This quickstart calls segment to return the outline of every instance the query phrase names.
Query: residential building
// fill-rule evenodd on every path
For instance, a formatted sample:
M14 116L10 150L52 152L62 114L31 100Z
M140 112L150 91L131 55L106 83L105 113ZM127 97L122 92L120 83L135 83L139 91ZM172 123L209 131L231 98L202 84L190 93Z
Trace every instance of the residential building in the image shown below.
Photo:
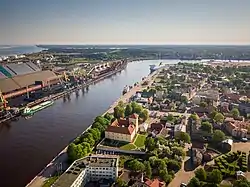
M149 124L147 123L143 123L139 125L139 131L142 132L147 132L147 130L149 126Z
M203 101L208 103L213 106L218 106L219 102L218 103L219 99L219 91L217 90L213 90L213 89L211 90L206 90L197 92L195 96L193 98L193 103L199 105L202 101L203 103Z
M244 113L249 114L250 114L250 103L240 103L239 106L239 110Z
M81 187L85 186L88 182L93 181L101 181L104 179L110 180L110 181L114 182L118 176L118 170L119 160L118 156L109 156L111 157L95 155L97 156L91 156L85 157L75 161L59 178L52 186L53 187Z
M180 124L175 125L174 128L174 136L178 136L181 132L186 132L186 130L185 119L183 119Z
M250 127L250 123L248 122L241 121L237 120L235 120L232 118L226 118L225 121L225 125L224 123L225 128L232 136L237 137L243 138L247 137L248 129Z
M126 119L117 119L112 123L109 125L105 131L105 138L114 140L128 142L132 142L134 139L139 128L138 121L139 116L136 114L132 114Z

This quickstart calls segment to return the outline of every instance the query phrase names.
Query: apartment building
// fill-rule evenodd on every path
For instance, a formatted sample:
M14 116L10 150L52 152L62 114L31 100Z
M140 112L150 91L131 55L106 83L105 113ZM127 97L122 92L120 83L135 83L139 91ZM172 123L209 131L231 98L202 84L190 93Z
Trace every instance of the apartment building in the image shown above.
M62 175L55 183L52 187L84 187L88 182L97 181L101 181L104 179L106 179L112 182L114 182L118 176L118 172L119 158L118 156L107 156L103 156L99 155L97 156L91 156L85 157L75 161Z

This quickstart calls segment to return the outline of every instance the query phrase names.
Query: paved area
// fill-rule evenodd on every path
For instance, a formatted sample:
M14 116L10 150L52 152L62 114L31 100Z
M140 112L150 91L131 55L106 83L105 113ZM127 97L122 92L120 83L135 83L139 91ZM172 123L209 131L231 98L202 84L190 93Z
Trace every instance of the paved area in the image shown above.
M128 102L131 97L138 91L140 91L144 89L148 86L152 85L153 81L154 83L155 75L156 75L158 71L157 71L153 73L148 76L144 81L148 81L148 85L144 86L140 84L139 85L134 87L127 93L123 95L115 102L111 105L109 110L106 112L110 113L113 113L113 108L117 106L119 101Z
M248 154L250 150L250 142L235 142L237 143L233 143L232 151L237 151L237 150L246 152Z

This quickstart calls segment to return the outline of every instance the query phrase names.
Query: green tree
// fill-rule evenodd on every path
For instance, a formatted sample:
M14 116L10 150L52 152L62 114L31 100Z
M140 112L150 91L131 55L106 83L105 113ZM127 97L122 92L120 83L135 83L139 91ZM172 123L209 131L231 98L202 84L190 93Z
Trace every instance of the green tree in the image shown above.
M90 153L91 149L90 144L86 142L82 142L81 145L82 145L82 149L86 151L84 152Z
M163 159L156 159L154 163L154 168L157 168L158 170L162 170L167 168L166 163Z
M214 118L214 121L218 123L222 123L224 121L224 117L223 114L219 113L217 113Z
M213 134L212 140L214 143L218 143L224 140L225 140L225 134L220 130L215 130Z
M108 126L110 122L109 123L109 119L108 121L105 117L101 116L97 116L94 121L94 122L98 122L102 125L104 126Z
M188 133L184 132L179 132L175 137L176 140L183 141L187 143L190 143L190 137Z
M209 133L212 133L213 127L211 123L207 121L203 122L201 124L201 130Z
M207 176L206 171L202 168L200 168L196 170L195 173L195 177L201 181L206 181Z
M120 178L117 178L116 182L114 183L119 187L127 187L128 186L127 183Z
M130 169L137 172L143 172L145 169L145 167L143 163L135 159L128 162L128 164L129 169Z
M117 106L114 108L114 117L118 119L123 118L124 118L124 108Z
M168 122L173 122L175 118L174 117L172 114L168 114L168 117L167 115L166 119Z
M218 112L215 110L213 110L210 114L210 118L214 119L214 118Z
M123 101L119 101L117 106L123 108L125 107L125 105Z
M105 118L110 121L115 117L111 114L109 113L107 113L104 115L104 119Z
M154 151L152 150L156 149L156 143L155 139L151 137L147 137L145 141L145 146L146 150L150 151Z
M222 175L220 171L217 169L213 169L213 171L208 173L208 176L207 177L209 182L214 184L218 184L221 183L222 179Z
M128 116L132 114L133 113L133 109L131 105L132 104L127 104L126 108L125 109L125 116Z
M81 136L81 142L85 142L89 143L91 147L94 146L95 142L95 141L92 134L88 132L84 134Z
M92 134L93 138L95 141L99 141L101 137L101 133L100 133L99 129L95 128L91 128L91 130L90 128L88 132Z
M250 187L250 182L245 179L241 179L243 180L236 180L233 185L235 187Z
M193 114L191 114L189 118L195 121L199 120L199 116L195 113Z
M200 107L205 108L209 105L205 102L201 102L200 105Z
M181 157L185 156L185 152L182 147L172 147L172 150L173 154L180 156L183 156Z
M238 109L237 108L233 108L231 111L231 115L232 114L234 118L238 118L240 115L240 113Z
M140 114L142 113L143 109L144 108L140 105L136 105L133 109L133 113Z
M72 143L68 146L67 150L68 158L70 162L72 162L87 155L88 154L87 149L83 149L83 146L80 144L76 145L73 143Z
M149 113L147 109L144 109L140 114L139 116L143 121L144 123L149 117Z
M195 177L193 177L190 181L187 186L190 187L200 187L201 185L199 179Z
M152 169L149 161L145 161L144 163L146 176L149 178L153 177L152 176Z
M168 184L172 179L172 176L170 175L168 175L168 173L166 169L163 169L159 171L159 175L162 180Z
M69 144L69 145L67 149L67 153L69 161L72 162L75 160L76 160L76 151L75 153L76 145L73 143Z
M178 160L169 159L167 163L167 168L170 170L176 171L176 172L180 170L181 168L181 162L176 161Z
M98 122L94 122L92 126L92 128L100 129L99 130L100 132L104 132L106 128L100 123Z

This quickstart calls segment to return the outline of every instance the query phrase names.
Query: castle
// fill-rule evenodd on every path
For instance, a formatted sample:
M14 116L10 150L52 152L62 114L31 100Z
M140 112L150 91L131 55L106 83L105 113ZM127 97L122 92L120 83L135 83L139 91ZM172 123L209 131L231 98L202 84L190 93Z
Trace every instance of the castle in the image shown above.
M134 139L139 128L138 126L138 122L139 116L135 113L131 115L126 119L117 119L108 126L105 132L105 138L113 140L128 142L132 142Z

